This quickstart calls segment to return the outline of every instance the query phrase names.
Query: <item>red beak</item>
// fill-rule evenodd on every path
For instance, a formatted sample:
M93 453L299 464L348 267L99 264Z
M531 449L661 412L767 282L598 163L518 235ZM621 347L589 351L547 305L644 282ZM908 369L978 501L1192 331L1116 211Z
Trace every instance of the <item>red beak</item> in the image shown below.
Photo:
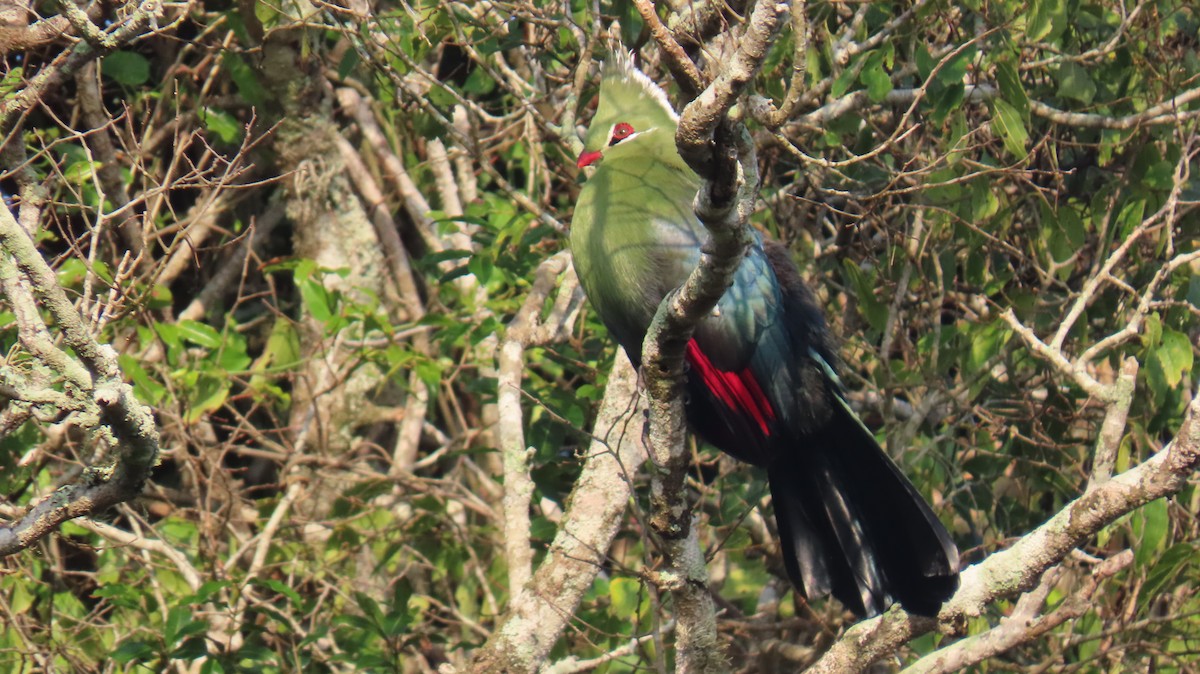
M601 159L602 155L602 151L595 151L591 152L583 152L579 157L577 161L577 167L582 168L591 165Z

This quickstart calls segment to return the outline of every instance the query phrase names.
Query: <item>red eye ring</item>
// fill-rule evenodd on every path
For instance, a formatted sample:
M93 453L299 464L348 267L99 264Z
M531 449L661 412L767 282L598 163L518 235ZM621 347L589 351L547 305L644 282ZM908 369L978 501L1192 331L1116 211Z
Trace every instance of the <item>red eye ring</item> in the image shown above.
M629 123L621 122L616 124L613 128L611 139L609 145L612 146L634 134L634 129Z

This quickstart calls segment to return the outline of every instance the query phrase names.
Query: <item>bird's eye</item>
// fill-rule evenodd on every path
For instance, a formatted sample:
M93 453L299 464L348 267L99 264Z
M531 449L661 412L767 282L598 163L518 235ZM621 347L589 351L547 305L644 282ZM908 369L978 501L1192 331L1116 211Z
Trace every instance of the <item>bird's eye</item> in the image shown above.
M613 146L632 135L634 131L633 127L630 124L623 122L616 124L613 128L612 135L608 146Z

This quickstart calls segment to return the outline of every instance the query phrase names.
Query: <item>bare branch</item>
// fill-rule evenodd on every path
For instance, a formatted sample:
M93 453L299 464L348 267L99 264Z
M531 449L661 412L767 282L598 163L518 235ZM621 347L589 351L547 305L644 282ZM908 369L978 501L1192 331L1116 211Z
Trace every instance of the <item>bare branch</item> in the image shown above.
M861 623L850 630L808 672L812 673L857 672L919 634L932 630L935 624L949 632L961 632L970 618L981 615L984 608L996 599L1033 589L1045 571L1058 564L1077 547L1123 515L1154 500L1175 494L1184 487L1200 462L1200 396L1191 401L1184 420L1174 440L1144 463L1088 491L1067 505L1048 521L1020 539L1010 548L993 554L962 572L960 589L943 607L936 621L916 618L895 607L884 615Z
M597 439L591 443L583 469L568 499L560 528L525 592L515 598L504 621L498 625L487 643L476 652L471 670L483 674L500 671L535 672L542 666L546 656L566 627L585 592L591 587L623 518L632 492L631 477L645 458L645 450L640 441L641 409L638 405L637 375L626 355L619 352L595 424Z
M1047 344L1035 335L1032 330L1020 322L1010 307L999 315L1025 343L1028 348L1040 357L1054 366L1059 372L1070 377L1084 390L1098 399L1108 401L1112 399L1113 392L1110 387L1100 383L1088 373L1083 363L1079 362L1072 363L1061 351Z
M539 266L536 279L521 309L508 326L507 334L499 349L497 359L498 436L503 457L504 475L503 511L504 546L508 569L510 597L518 598L532 574L533 551L529 538L531 529L529 509L534 487L529 471L529 456L534 450L525 444L521 403L521 384L525 363L525 349L547 341L539 339L541 311L558 278L568 267L569 257L562 252L546 260ZM569 283L560 288L560 294L575 295L578 291L578 283ZM569 327L565 321L550 327L555 335L562 335L564 330L569 333Z
M1116 382L1112 385L1112 400L1106 405L1105 414L1093 453L1092 471L1089 478L1088 491L1110 479L1115 466L1121 441L1124 435L1128 414L1132 402L1139 365L1135 358L1129 356L1123 360Z
M1104 581L1131 565L1135 559L1131 550L1124 550L1098 564L1083 586L1049 614L1041 615L1042 606L1061 574L1056 572L1061 566L1046 573L1036 589L1021 597L1011 615L1002 619L996 627L982 634L962 640L925 657L903 670L903 674L928 674L956 672L1019 645L1041 637L1051 630L1069 620L1079 618L1093 608L1090 601Z
M16 116L36 104L48 89L58 85L66 78L71 76L86 64L108 52L139 37L151 23L162 16L163 6L159 0L143 0L131 11L124 15L118 23L99 35L90 29L95 27L87 16L68 0L62 3L68 21L73 21L77 28L84 27L94 41L78 45L73 49L62 53L33 77L21 91L0 100L0 133L4 133L11 128ZM68 10L67 6L75 8L75 12Z
M685 97L690 99L696 97L705 87L704 78L678 42L674 38L658 16L656 6L649 0L634 0L634 5L649 29L652 36L665 56L666 66L680 86Z
M59 375L67 379L72 397L89 398L98 416L81 421L87 425L107 427L119 451L114 466L104 470L91 469L81 481L58 490L12 524L0 528L0 558L26 548L66 520L94 513L135 497L158 457L159 438L151 412L134 398L131 387L123 382L114 350L95 341L50 268L36 248L30 234L15 220L7 207L0 207L0 283L18 315L22 345ZM36 307L32 306L34 295L53 318L60 332L82 366L51 343Z

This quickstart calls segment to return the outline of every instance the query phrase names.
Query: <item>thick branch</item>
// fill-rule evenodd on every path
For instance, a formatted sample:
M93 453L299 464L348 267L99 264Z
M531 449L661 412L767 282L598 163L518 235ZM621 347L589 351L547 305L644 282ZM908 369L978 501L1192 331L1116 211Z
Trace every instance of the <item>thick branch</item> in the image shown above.
M694 99L704 88L705 84L701 74L684 50L658 16L655 5L649 0L634 0L634 5L645 22L648 29L664 55L665 64L674 77L685 97Z
M13 523L0 528L0 557L7 556L28 548L53 531L65 521L78 517L90 515L132 498L140 490L141 482L137 475L127 471L110 475L100 471L89 471L80 481L62 488L36 505Z
M28 293L24 282L54 319L66 342L86 368L87 372L53 345L41 344L40 333L45 330L35 309L19 320L35 323L31 329L20 329L21 341L33 354L70 381L77 396L91 396L99 411L99 423L110 430L118 451L117 461L110 470L90 470L80 482L60 489L10 525L0 528L0 557L28 547L66 520L94 513L136 496L157 459L159 440L154 420L149 410L135 399L131 388L122 381L114 350L94 341L73 305L57 282L57 277L38 252L30 236L13 217L7 208L0 208L0 254L5 258L0 268L5 290L15 309L20 306ZM18 270L23 279L14 278Z
M514 598L508 614L489 640L477 653L471 670L483 674L493 672L534 672L539 670L576 610L583 595L592 585L623 519L632 491L630 478L644 459L644 449L640 442L640 410L637 404L637 375L625 354L621 351L611 373L595 426L596 439L590 445L586 462L567 503L561 526L544 559L524 592Z
M504 473L503 522L505 557L507 561L510 597L518 597L531 577L533 553L530 537L531 524L529 510L534 488L529 466L529 458L534 450L526 445L521 404L521 386L525 363L526 348L546 341L539 333L541 312L559 277L568 266L569 258L565 253L560 253L543 262L539 267L536 279L521 309L508 327L497 354L497 399L498 415L497 434L502 455ZM565 323L573 323L573 312L558 318L553 334L559 336ZM577 284L565 284L560 292L575 294L579 290Z
M719 148L714 151L713 142L715 131L759 69L787 8L786 4L765 1L757 3L736 52L712 83L682 112L676 138L680 154L701 177L715 182L718 175Z
M985 606L1001 597L1009 596L1032 589L1046 570L1059 563L1074 549L1125 514L1154 500L1173 495L1183 488L1200 462L1200 396L1192 400L1178 434L1168 446L1142 464L1092 489L1070 503L1051 519L1006 549L963 571L960 589L943 607L936 622L946 631L961 632L969 618L980 615ZM858 672L915 636L933 629L935 621L914 618L897 607L882 616L861 623L850 630L808 672L813 673Z
M711 85L684 109L675 139L681 155L704 181L694 203L694 212L709 233L699 264L679 289L668 294L660 306L643 342L643 367L650 408L650 443L659 471L652 475L651 525L660 538L668 569L659 575L660 588L672 592L677 623L677 670L683 672L724 671L727 667L717 638L714 603L707 589L707 569L692 522L692 511L684 485L689 463L685 442L687 433L683 406L683 360L685 347L699 321L712 310L730 285L751 240L747 224L757 189L757 168L753 146L743 127L728 120L728 112L758 69L787 6L764 1L757 4L736 54Z
M96 343L83 323L73 304L59 285L56 274L43 260L29 234L14 219L8 209L0 209L0 250L11 256L20 272L30 283L34 292L54 319L66 342L97 382L119 380L119 374L114 353L110 349L106 352Z
M1029 100L1030 112L1053 123L1083 128L1097 128L1119 130L1127 130L1143 126L1174 124L1200 116L1200 111L1179 109L1182 105L1190 103L1200 97L1200 88L1189 90L1139 113L1122 116L1112 116L1093 113L1075 113L1061 110L1036 100ZM876 104L866 90L857 90L827 103L821 107L804 115L792 118L796 125L818 127L841 116L876 105L898 106L911 104L923 92L924 88L898 88L889 91L881 102ZM999 96L999 89L993 84L964 84L963 102L979 103L992 100ZM757 106L766 110L770 103L758 100Z
M1001 653L1018 645L1040 637L1068 620L1079 618L1092 608L1091 599L1104 581L1132 564L1135 557L1130 550L1125 550L1097 565L1082 588L1049 614L1039 615L1043 604L1059 574L1047 573L1038 588L1022 597L1012 615L1005 618L994 628L982 634L963 640L923 658L904 670L902 674L937 674L960 671L969 666Z

